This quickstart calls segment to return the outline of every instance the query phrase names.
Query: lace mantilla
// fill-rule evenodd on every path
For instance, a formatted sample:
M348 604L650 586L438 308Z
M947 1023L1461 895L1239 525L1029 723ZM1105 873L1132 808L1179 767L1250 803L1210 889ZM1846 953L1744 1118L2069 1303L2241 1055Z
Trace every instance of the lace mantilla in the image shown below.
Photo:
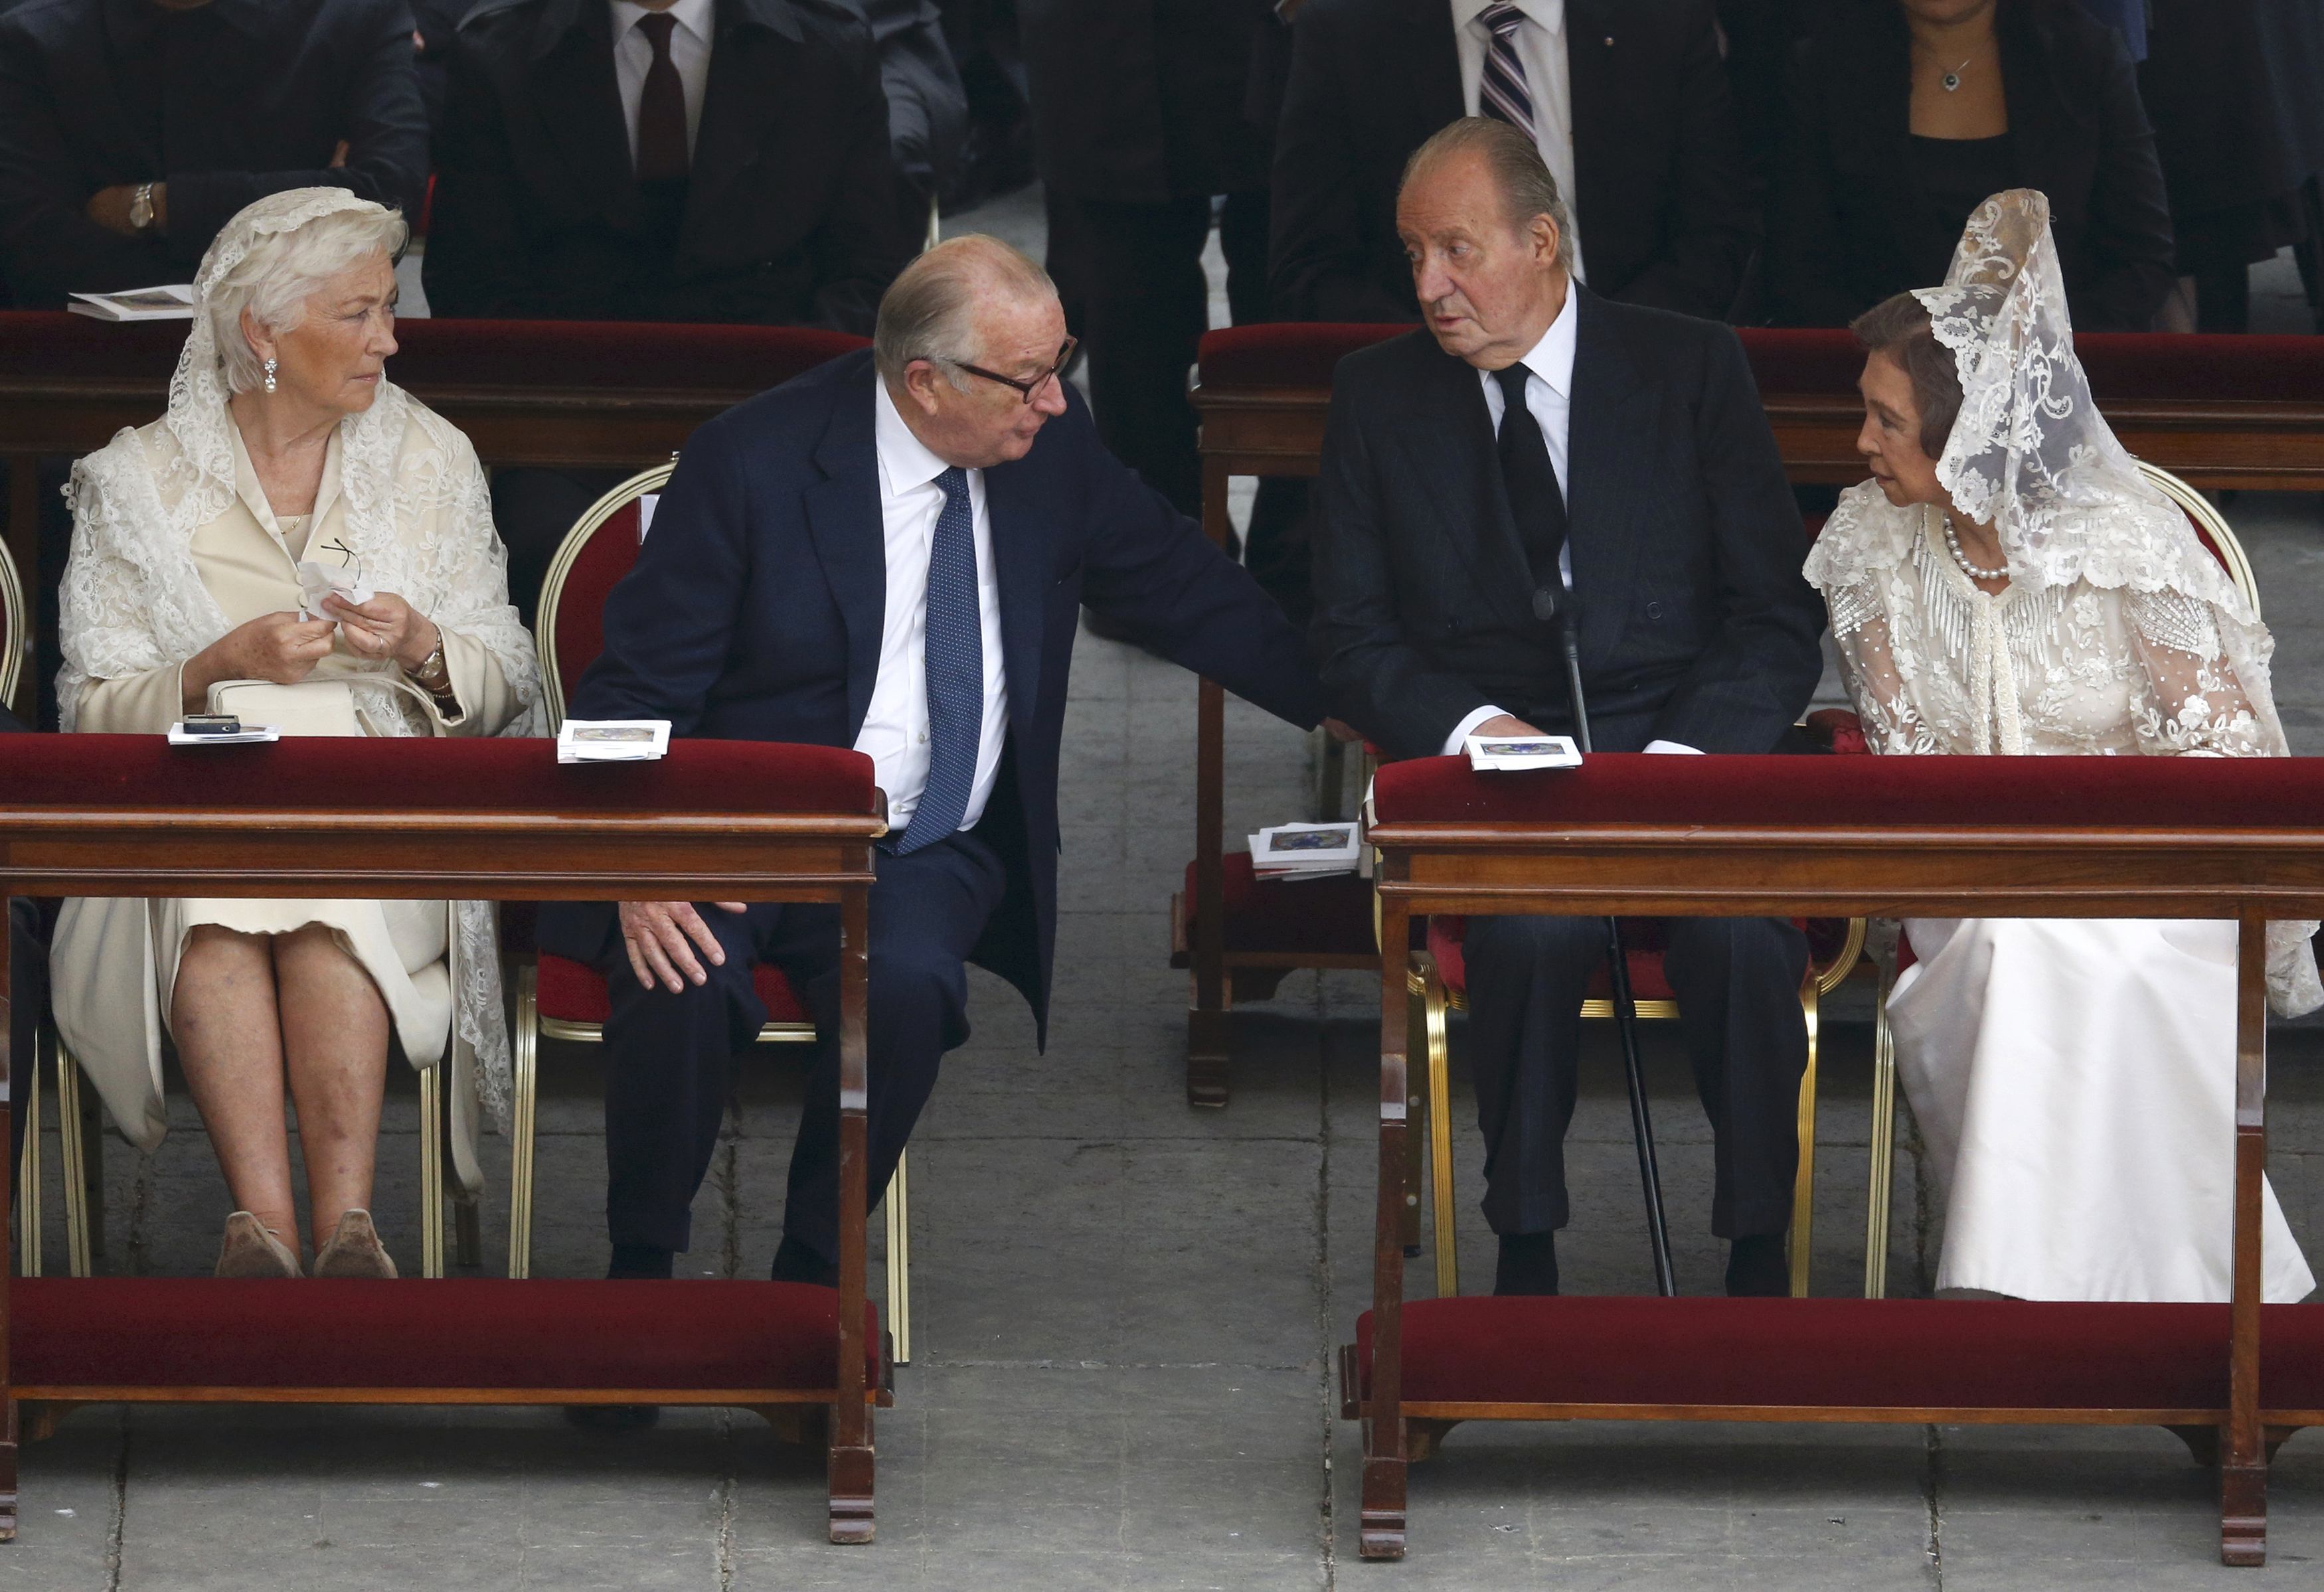
M57 681L61 728L75 730L80 695L91 681L124 677L188 660L231 629L199 575L190 550L194 532L226 511L235 494L227 393L204 303L209 290L263 235L294 229L323 215L369 204L339 189L306 189L274 194L243 211L213 244L196 277L197 311L161 420L122 433L76 465L66 494L76 514L73 544L60 589L63 666ZM484 474L464 434L385 380L369 409L341 421L341 482L349 545L377 588L396 593L443 629L470 637L491 652L522 708L502 734L540 735L539 673L533 646L506 595L505 555L494 533ZM490 902L456 902L456 1033L475 1053L482 1100L499 1126L508 1125L511 1066L499 971L498 939ZM415 736L430 732L424 711L392 685L393 665L377 662L378 686L351 678L358 715L374 736Z

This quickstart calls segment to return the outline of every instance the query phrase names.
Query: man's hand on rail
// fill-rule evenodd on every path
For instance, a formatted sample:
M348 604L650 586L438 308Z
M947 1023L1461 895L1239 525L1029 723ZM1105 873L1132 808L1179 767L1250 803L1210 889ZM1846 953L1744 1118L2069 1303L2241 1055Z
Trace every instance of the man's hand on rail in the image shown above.
M695 952L696 946L711 965L724 965L724 953L713 932L690 902L620 902L619 916L625 948L634 974L641 987L651 988L658 983L671 993L681 992L688 982L700 987L707 976ZM738 915L746 910L744 902L714 902L720 910Z

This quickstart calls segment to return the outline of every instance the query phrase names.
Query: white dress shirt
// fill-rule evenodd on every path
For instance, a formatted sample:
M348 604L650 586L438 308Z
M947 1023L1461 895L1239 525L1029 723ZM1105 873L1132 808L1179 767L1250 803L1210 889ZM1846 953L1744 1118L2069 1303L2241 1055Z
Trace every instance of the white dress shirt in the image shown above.
M1563 0L1514 0L1528 21L1517 31L1513 42L1525 75L1534 114L1536 145L1567 207L1572 268L1575 276L1583 277L1582 239L1577 204L1571 84ZM1478 17L1494 0L1450 0L1467 115L1480 115L1480 85L1493 34Z
M694 150L705 97L715 23L714 0L677 0L667 11L676 23L669 38L670 57L683 89L689 157ZM652 13L632 0L608 0L616 82L633 165L637 156L640 108L645 79L652 60L652 45L636 25Z
M912 435L883 383L875 382L875 446L879 463L886 574L882 633L875 683L854 748L874 759L876 782L887 796L890 833L900 833L916 810L927 785L931 761L925 650L928 575L933 536L946 499L936 479L949 466ZM964 471L970 497L977 573L984 702L975 776L960 828L970 829L980 820L995 784L1006 732L1008 707L994 557L982 471Z
M1555 318L1534 348L1519 363L1529 372L1525 389L1526 407L1540 428L1562 496L1568 497L1571 403L1577 341L1576 294L1569 290ZM1489 704L1472 711L1460 723L1445 742L1443 755L1462 754L1465 739L1484 722L1508 711ZM1502 389L1492 372L1478 371L1493 429L1498 437L1507 410ZM1572 584L1571 542L1560 547L1559 569L1562 581L1570 591ZM1657 740L1645 749L1650 751L1695 751L1695 748Z

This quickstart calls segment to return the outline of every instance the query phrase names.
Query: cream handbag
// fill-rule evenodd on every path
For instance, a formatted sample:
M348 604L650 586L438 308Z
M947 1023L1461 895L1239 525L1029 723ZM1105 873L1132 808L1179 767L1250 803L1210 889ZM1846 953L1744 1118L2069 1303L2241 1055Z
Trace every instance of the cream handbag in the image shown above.
M272 725L284 736L360 736L365 733L356 716L352 691L345 680L331 678L310 679L289 685L247 678L214 682L208 691L208 707L211 713L232 713L247 724ZM425 704L428 699L420 687L397 676L368 676L364 680L404 692Z

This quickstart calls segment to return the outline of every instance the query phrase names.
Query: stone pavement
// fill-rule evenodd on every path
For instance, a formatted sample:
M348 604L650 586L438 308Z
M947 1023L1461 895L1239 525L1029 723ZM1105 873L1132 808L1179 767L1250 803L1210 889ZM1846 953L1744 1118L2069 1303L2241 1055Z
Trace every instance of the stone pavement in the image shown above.
M1356 1564L1356 1430L1337 1419L1331 1357L1368 1301L1375 1064L1372 989L1362 977L1301 975L1239 1017L1234 1103L1222 1112L1187 1109L1180 1088L1185 977L1166 968L1167 903L1189 852L1193 684L1153 659L1085 635L1076 658L1065 785L1060 982L1047 1055L1037 1055L1022 1002L994 979L975 975L973 1040L953 1058L913 1147L916 1357L879 1422L879 1541L844 1550L824 1542L820 1456L779 1444L752 1415L687 1413L627 1439L575 1432L553 1411L81 1410L23 1458L22 1538L0 1551L0 1588L61 1592L456 1588L2158 1588L2316 1586L2324 1553L2324 1437L2295 1440L2273 1470L2270 1568L2220 1569L2211 1486L2172 1437L2142 1430L1569 1425L1463 1426L1412 1477L1411 1558L1397 1567ZM753 1059L698 1210L690 1272L759 1276L771 1256L798 1090L779 1051ZM108 1272L198 1275L210 1263L227 1201L180 1084L175 1132L151 1159L107 1143ZM2245 496L2228 506L2251 543L2281 644L2279 689L2297 750L2324 753L2324 504ZM1575 1129L1576 1221L1563 1249L1577 1293L1650 1289L1618 1072L1602 1035ZM598 1074L587 1047L553 1045L545 1058L537 1272L589 1276L603 1268ZM1859 1287L1870 1031L1860 995L1828 1020L1814 1287L1839 1295ZM2311 1255L2324 1247L2324 1031L2303 1024L2277 1034L2273 1121L2276 1187ZM1682 1285L1715 1291L1722 1248L1707 1236L1708 1136L1674 1045L1650 1028L1650 1068ZM1305 815L1309 754L1300 735L1237 704L1230 708L1229 833ZM391 1248L417 1261L415 1095L397 1078L376 1204ZM1895 1293L1923 1284L1940 1239L1916 1163L1899 1162L1890 1277ZM1472 1209L1479 1153L1464 1079L1455 1113L1467 1287L1489 1286L1489 1241ZM488 1272L504 1256L504 1145L489 1138Z

